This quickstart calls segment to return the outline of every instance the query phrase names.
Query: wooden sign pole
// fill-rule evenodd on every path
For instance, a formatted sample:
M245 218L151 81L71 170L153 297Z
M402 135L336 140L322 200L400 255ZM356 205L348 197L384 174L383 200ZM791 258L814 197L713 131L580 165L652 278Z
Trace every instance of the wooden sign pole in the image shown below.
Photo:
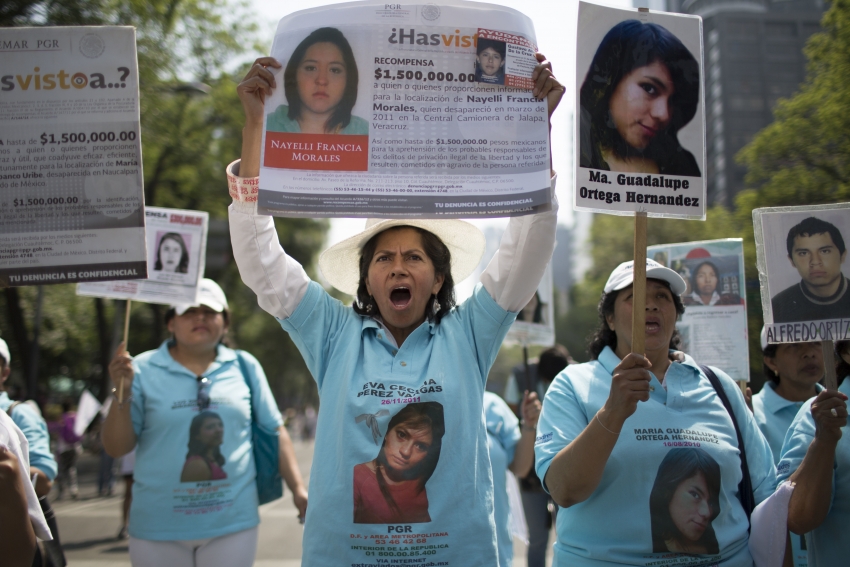
M128 340L130 317L131 304L131 300L126 300L125 319L124 326L123 341L125 352L129 352L128 349ZM118 400L122 403L124 400L123 390L124 388L124 383L123 378L119 385Z
M633 287L632 310L632 345L631 352L645 356L645 325L646 293L647 217L647 212L635 212L634 239Z
M824 376L824 385L827 390L834 391L838 390L834 353L834 342L830 340L826 340L821 342L822 346L823 360L825 373Z

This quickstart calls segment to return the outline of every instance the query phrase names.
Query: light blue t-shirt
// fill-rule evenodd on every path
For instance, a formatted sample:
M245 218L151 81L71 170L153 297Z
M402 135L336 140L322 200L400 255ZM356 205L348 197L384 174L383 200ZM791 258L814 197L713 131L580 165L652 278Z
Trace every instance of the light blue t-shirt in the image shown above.
M40 469L51 481L55 479L58 469L57 464L49 447L49 433L45 420L39 415L27 403L20 403L13 409L11 417L13 421L23 433L29 443L29 456L30 466ZM0 394L0 411L6 412L13 402L9 398L7 392L3 391Z
M837 445L834 465L831 507L825 520L820 526L805 535L807 544L809 566L831 566L846 565L850 554L850 537L848 537L848 525L850 525L850 430L846 425L842 430L842 436ZM788 479L799 467L815 435L815 422L811 412L812 398L801 407L789 429L784 443L778 468L778 478L780 483ZM850 396L850 379L845 378L837 390Z
M296 120L290 119L288 115L289 109L288 105L279 105L267 118L267 130L273 132L296 133L301 133L300 125ZM369 125L367 121L362 118L355 115L351 115L349 124L339 130L336 134L349 135L369 135Z
M738 498L738 486L742 474L736 433L731 419L710 382L688 355L684 363L672 363L665 374L666 390L653 374L649 401L639 403L634 414L628 418L607 463L600 484L587 500L558 511L555 566L596 567L619 565L690 567L719 564L730 567L752 567L753 562L748 549L748 520ZM535 450L537 476L544 479L554 456L582 432L608 399L613 371L621 360L606 346L596 361L569 366L555 378L545 397L538 426ZM744 439L756 503L763 501L776 487L775 467L769 446L759 430L737 385L723 372L715 369L733 408ZM699 556L675 552L676 541L707 551ZM682 471L700 471L681 479Z
M165 341L158 349L138 355L133 362L135 372L131 416L137 439L133 494L129 531L134 538L153 540L187 540L211 538L251 528L259 524L256 471L252 448L252 407L261 428L272 433L283 423L260 363L250 354L219 345L216 359L203 375L211 381L209 387L210 405L201 416L197 403L199 386L196 375L173 359ZM210 479L201 481L183 480L185 466L201 460L209 467Z
M754 416L757 424L770 445L775 464L779 464L783 442L791 424L804 402L789 401L776 393L774 383L768 380L764 385L760 392L754 395L752 399ZM791 540L795 567L807 567L808 563L802 536L791 533ZM815 384L818 393L824 388L818 384Z
M506 471L513 460L517 444L521 436L519 421L505 402L496 394L484 391L484 416L488 437L488 443L494 487L494 508L500 567L510 567L513 556L513 550L510 526L512 521L508 496Z
M374 319L357 315L352 308L329 296L319 284L311 281L306 294L290 318L280 321L299 349L318 386L321 401L310 481L310 499L303 541L303 563L312 567L331 567L378 564L380 560L417 559L457 567L498 565L493 506L493 486L482 402L486 378L503 339L516 315L502 309L480 284L471 297L442 318L440 324L422 323L399 348ZM415 463L394 448L401 440L418 435ZM424 411L429 415L409 423L396 414ZM394 474L399 484L386 482Z

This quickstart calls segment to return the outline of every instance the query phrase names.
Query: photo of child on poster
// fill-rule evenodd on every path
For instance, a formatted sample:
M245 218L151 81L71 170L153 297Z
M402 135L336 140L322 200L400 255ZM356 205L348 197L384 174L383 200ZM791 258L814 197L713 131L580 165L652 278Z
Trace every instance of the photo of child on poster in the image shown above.
M283 76L283 85L286 103L277 105L267 117L267 131L274 132L318 134L369 135L369 124L364 118L351 114L358 97L359 72L351 45L339 28L325 27L313 31L297 45L285 65Z
M475 81L488 84L504 85L505 77L506 42L492 39L479 39L477 43L475 63Z
M850 233L850 216L845 208L831 210L827 209L793 211L764 214L762 220L772 323L806 322L836 319L850 319L850 283L845 272L848 268L846 243Z
M669 451L660 464L650 496L649 507L650 511L653 549L655 553L673 552L692 554L718 554L719 547L712 523L720 512L719 498L721 483L721 473L719 465L705 450L698 448L674 448Z
M220 450L224 436L224 427L223 422L219 414L213 411L205 410L196 415L191 422L189 432L188 451L181 475L180 482L200 482L226 479L227 475L222 467L225 463L225 459Z
M413 523L430 522L426 484L435 470L439 460L445 428L443 408L439 402L409 403L391 418L378 455L373 460L354 466L353 474L354 523L369 524Z

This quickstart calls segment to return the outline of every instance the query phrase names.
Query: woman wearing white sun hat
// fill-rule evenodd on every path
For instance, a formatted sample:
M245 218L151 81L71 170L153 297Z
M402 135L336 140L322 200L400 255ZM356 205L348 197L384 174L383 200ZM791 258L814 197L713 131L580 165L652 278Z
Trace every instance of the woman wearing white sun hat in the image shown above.
M309 279L301 266L281 249L271 218L256 213L256 194L264 100L276 86L268 67L280 67L273 58L260 58L237 89L246 113L241 164L236 162L227 168L231 195L230 219L234 253L243 281L257 293L260 306L276 317L298 346L317 383L322 401L310 482L311 497L303 544L303 564L320 567L373 561L375 557L421 556L455 565L498 565L493 511L493 489L482 409L484 383L505 334L517 313L533 295L553 250L557 206L545 213L511 219L499 250L483 275L472 297L455 307L453 286L472 273L484 250L484 237L476 227L459 220L369 219L363 232L324 251L318 265L332 286L356 297L353 308L344 306ZM424 502L425 486L411 487L409 477L422 468L425 458L437 461L427 481L427 516L430 521L403 522L405 506ZM550 116L564 92L541 55L533 95L548 101ZM430 404L418 421L405 421L405 427L387 427L401 407ZM361 507L365 499L383 523L364 523L355 516L355 499Z

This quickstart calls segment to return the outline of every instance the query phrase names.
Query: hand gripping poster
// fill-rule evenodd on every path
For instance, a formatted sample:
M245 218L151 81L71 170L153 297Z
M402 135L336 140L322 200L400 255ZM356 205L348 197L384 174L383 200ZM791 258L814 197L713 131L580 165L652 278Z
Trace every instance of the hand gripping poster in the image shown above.
M459 1L404 5L370 1L341 4L298 12L280 20L271 54L282 66L274 71L277 88L265 102L266 108L258 199L261 212L281 216L336 217L459 217L521 215L549 209L551 197L547 103L532 97L531 78L535 65L536 40L531 20L515 10L496 5Z
M705 137L702 20L697 16L619 9L580 2L577 34L575 149L576 171L574 209L626 215L645 210L650 217L705 219Z
M11 286L146 278L144 204L139 126L139 102L135 31L132 27L84 27L3 28L0 32L0 203L0 285Z
M850 271L850 264L847 260L847 243L850 239L850 202L837 204L791 207L762 208L753 211L757 256L766 331L768 343L805 342L829 340L833 341L850 340L850 281L847 276Z
M736 381L749 381L749 359L743 252L743 241L739 239L723 239L717 240L658 245L647 247L647 256L679 273L688 285L681 297L686 310L676 326L681 341L680 348L702 364L720 368Z
M103 297L164 304L195 304L200 283L204 275L208 226L208 213L203 211L185 210L154 207L145 207L147 230L147 267L148 279L136 280L80 283L77 287L77 294L86 296Z

